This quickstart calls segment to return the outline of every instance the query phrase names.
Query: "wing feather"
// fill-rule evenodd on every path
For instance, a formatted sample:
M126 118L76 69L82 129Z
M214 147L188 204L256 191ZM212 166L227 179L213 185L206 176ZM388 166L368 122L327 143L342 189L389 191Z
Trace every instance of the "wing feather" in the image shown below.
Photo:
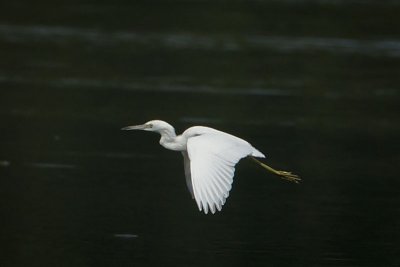
M190 162L187 151L182 151L182 153L184 160L184 169L186 181L187 187L192 197L193 199L194 197L193 187L192 183L190 167Z
M187 151L190 162L190 166L191 180L193 188L193 194L200 211L215 213L216 210L220 211L226 200L232 187L233 178L235 170L235 166L240 159L249 155L254 151L254 148L247 142L239 138L221 132L217 133L214 132L210 133L206 133L193 137L188 138L187 145Z

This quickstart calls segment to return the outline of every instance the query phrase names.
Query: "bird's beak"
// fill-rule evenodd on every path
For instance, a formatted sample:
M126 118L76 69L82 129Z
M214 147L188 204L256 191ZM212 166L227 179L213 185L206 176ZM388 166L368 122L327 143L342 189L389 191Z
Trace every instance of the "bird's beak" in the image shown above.
M142 125L128 126L121 129L122 130L143 130L149 127L147 126L149 125L143 124Z

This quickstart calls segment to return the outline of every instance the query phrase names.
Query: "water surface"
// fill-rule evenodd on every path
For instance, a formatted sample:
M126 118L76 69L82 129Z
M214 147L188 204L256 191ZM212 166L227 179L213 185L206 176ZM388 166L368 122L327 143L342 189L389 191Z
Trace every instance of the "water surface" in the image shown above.
M2 3L0 10L0 112L2 119L0 134L0 207L2 215L0 265L5 266L255 266L399 266L400 201L398 172L399 152L400 37L398 33L400 5L395 1L315 1L188 2L95 3L25 3L21 1ZM181 155L164 149L158 145L158 136L148 133L119 131L121 127L155 118L167 120L180 132L192 125L205 125L229 132L247 140L267 155L267 162L276 167L299 173L305 181L300 185L290 184L266 173L249 160L243 160L237 167L233 189L221 213L206 216L200 213L186 188Z

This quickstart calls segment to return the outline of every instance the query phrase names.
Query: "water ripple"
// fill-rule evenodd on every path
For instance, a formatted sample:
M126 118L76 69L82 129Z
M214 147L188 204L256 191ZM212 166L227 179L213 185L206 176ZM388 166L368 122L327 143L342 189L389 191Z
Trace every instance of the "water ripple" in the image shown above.
M131 239L136 238L139 236L136 234L127 234L123 233L125 234L116 234L112 235L116 238L125 239Z
M202 85L190 85L170 83L156 83L154 84L150 82L122 82L110 80L71 78L64 78L44 81L14 76L13 77L0 75L0 82L6 83L25 84L45 85L64 88L81 88L83 87L89 89L116 89L121 90L142 92L175 93L195 93L202 94L225 95L236 95L259 96L293 96L298 94L295 91L286 89L276 88L249 87L243 88L227 88L204 84Z
M53 169L74 169L78 166L69 164L50 163L43 163L39 162L37 163L29 163L28 165L36 168Z
M123 31L105 31L97 29L47 26L38 25L34 26L26 26L6 25L4 24L0 26L0 40L13 43L24 43L29 42L62 44L74 42L82 43L80 42L88 43L93 46L113 46L122 44L135 45L145 45L149 47L155 47L160 46L175 49L188 49L234 51L260 49L275 50L284 53L288 53L302 51L322 51L332 53L344 53L359 54L375 56L400 57L400 39L367 40L329 37L328 38L316 37L269 36L261 35L248 35L240 36L240 38L227 35L213 35L185 33L142 33Z

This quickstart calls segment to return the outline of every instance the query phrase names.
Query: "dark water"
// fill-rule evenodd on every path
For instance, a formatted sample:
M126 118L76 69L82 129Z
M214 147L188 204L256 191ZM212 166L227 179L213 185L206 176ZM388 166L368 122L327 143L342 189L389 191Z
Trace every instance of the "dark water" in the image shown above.
M216 2L210 1L94 3L8 1L0 3L0 215L0 266L400 266L399 118L400 110L400 2L394 1L285 1ZM121 127L155 118L163 119L173 124L179 132L192 125L205 125L221 129L242 137L267 154L269 163L277 168L293 170L304 178L301 185L287 183L269 175L248 160L240 161L231 194L222 212L212 216L199 213L185 186L181 155L164 149L158 145L158 136L147 133L120 132Z

